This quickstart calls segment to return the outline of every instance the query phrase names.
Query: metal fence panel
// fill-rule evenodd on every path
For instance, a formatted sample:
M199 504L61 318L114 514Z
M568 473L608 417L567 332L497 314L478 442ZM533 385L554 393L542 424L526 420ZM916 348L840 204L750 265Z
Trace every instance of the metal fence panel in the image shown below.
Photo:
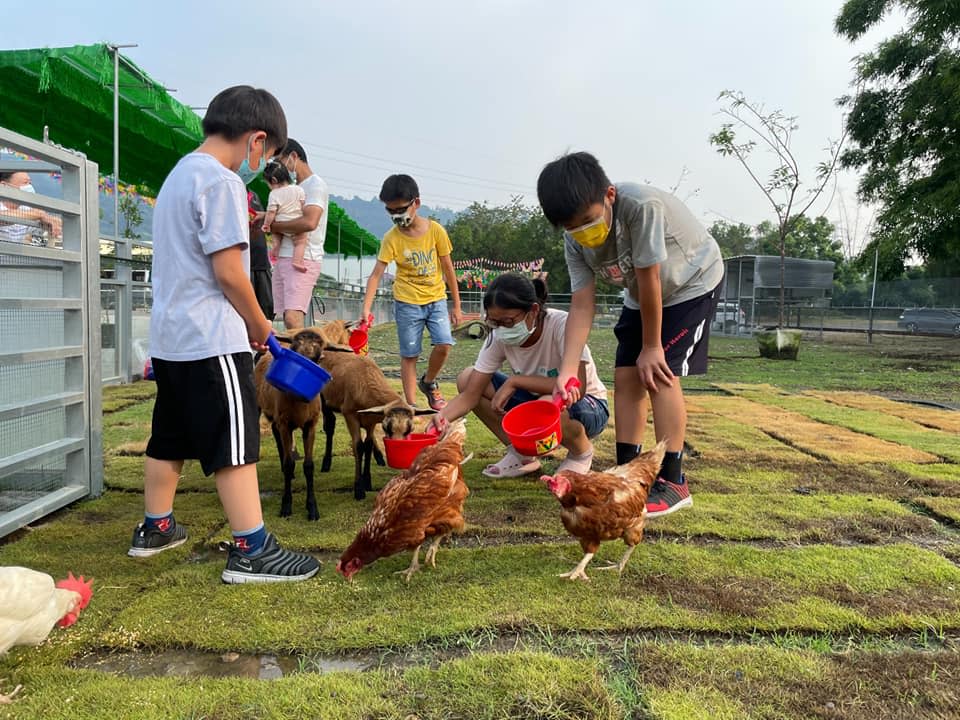
M0 128L0 144L58 167L63 177L63 199L57 199L1 186L0 239L0 333L8 340L0 354L0 537L85 496L103 491L101 380L99 330L98 248L96 243L98 182L97 167L79 154L33 140ZM37 208L62 219L62 238L56 224L29 218Z

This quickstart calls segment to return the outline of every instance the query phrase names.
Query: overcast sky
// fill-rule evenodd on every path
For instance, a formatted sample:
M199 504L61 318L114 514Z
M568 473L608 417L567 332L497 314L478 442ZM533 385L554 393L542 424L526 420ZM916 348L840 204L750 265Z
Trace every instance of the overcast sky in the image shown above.
M849 91L853 58L898 28L899 18L855 46L834 35L833 24L841 0L611 0L601 3L567 0L411 0L391 3L384 0L255 2L251 0L167 0L158 3L103 0L45 0L41 2L4 2L0 47L9 49L109 42L139 44L123 52L188 106L202 106L222 88L243 82L270 89L286 108L291 136L305 144L312 166L338 195L373 197L386 174L405 171L418 178L424 203L460 209L473 201L506 202L516 193L535 204L535 182L542 165L568 149L593 151L614 181L634 180L671 188L687 172L678 192L706 224L722 217L752 224L773 216L770 206L734 160L717 156L707 139L721 124L717 94L724 89L742 90L749 98L799 118L794 148L809 178L828 140L841 135L842 113L834 100ZM840 185L851 198L857 178L846 175ZM837 220L837 202L826 213Z

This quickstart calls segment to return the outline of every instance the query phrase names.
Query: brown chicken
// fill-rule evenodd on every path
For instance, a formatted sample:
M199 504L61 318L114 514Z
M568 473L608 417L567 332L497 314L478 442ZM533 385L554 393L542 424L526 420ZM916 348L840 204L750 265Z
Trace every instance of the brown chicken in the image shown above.
M646 513L646 503L649 492L657 476L665 451L665 441L661 441L653 450L643 453L629 463L613 467L606 471L582 474L570 471L563 471L554 476L543 475L541 479L558 499L562 507L561 519L566 530L578 539L585 554L580 563L571 571L560 576L571 579L590 580L584 571L603 541L623 538L628 548L619 563L597 569L616 569L622 573L634 548L642 539Z
M419 568L420 547L429 538L433 538L424 560L434 568L437 549L443 538L464 528L463 505L469 491L463 479L462 465L464 461L463 446L466 433L463 419L451 424L437 443L422 450L408 469L391 480L378 494L370 517L338 561L336 569L348 580L363 567L382 557L390 556L404 550L413 550L413 558L409 568L401 572L407 581Z

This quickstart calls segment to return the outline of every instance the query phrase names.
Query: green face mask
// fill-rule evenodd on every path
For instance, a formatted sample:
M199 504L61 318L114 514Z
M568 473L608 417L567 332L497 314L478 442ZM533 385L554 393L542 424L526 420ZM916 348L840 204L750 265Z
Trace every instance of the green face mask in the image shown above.
M606 240L610 231L610 227L605 218L605 213L606 205L604 202L604 210L598 218L577 228L568 231L571 237L580 245L586 248L593 249L601 246Z

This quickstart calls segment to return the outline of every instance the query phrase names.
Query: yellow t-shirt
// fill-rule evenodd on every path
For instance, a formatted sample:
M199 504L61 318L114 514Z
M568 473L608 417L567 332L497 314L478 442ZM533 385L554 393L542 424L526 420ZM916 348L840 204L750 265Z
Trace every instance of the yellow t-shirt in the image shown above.
M446 289L440 264L440 257L451 254L452 248L447 232L439 223L430 219L427 231L420 236L412 238L403 234L395 227L390 229L384 236L377 259L387 264L396 261L397 273L394 285L394 298L399 301L419 305L425 305L446 298Z

